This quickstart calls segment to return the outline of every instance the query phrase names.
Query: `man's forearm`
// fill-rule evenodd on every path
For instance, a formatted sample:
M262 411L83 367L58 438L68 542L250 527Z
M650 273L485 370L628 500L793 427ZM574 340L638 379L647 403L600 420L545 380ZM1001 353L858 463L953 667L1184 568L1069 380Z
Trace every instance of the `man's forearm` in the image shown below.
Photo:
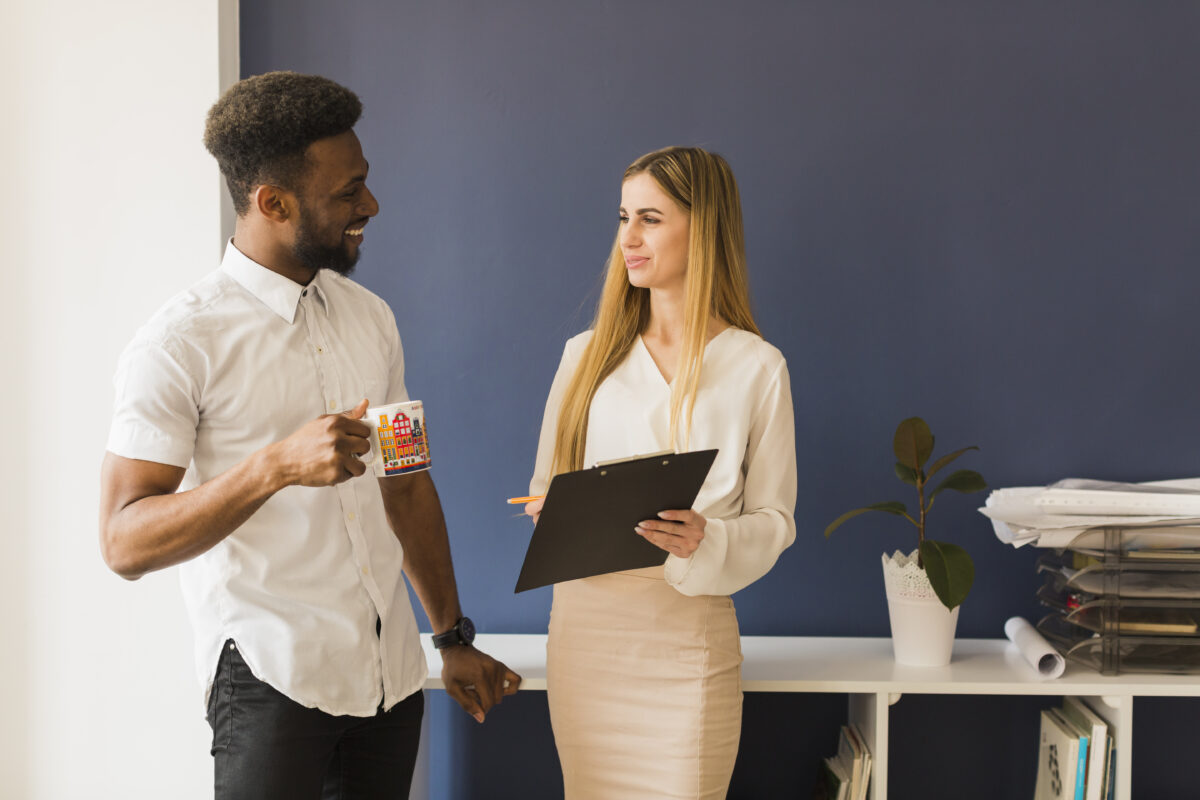
M368 452L369 427L359 419L369 404L364 398L351 412L318 416L286 438L258 450L222 474L187 492L175 494L185 470L169 465L123 458L109 452L102 468L101 493L101 545L106 562L117 573L132 580L147 572L180 563L203 553L241 526L269 498L287 485L330 486L363 474L366 468L358 456Z
M189 491L174 493L185 471L157 464L154 479L165 492L151 491L124 501L116 498L129 496L129 490L122 491L122 481L129 479L130 461L107 453L102 470L103 504L101 515L101 539L104 558L114 571L128 579L136 579L147 573L186 561L208 550L242 525L268 499L287 483L278 470L270 469L269 448L254 454L220 475ZM133 462L144 467L147 462Z
M461 614L444 516L436 490L428 471L413 475L384 478L379 481L389 521L404 550L404 569L426 612L435 633L442 632L452 627Z

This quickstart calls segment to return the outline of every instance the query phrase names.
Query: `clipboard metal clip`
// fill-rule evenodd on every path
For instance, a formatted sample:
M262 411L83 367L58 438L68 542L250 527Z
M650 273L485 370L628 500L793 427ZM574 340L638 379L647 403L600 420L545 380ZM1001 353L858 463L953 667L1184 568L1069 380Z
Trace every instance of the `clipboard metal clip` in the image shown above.
M632 456L614 459L599 461L594 464L593 468L597 468L607 466L633 461L671 455L676 455L677 451L672 449L643 454L637 454Z

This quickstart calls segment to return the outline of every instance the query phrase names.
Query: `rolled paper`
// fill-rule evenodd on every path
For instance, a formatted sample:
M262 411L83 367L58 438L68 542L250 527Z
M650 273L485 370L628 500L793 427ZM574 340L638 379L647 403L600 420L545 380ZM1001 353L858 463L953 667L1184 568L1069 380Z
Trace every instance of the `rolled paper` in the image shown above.
M1061 676L1065 670L1065 660L1029 622L1021 617L1012 617L1006 621L1004 628L1007 638L1015 644L1024 659L1044 678L1055 679Z

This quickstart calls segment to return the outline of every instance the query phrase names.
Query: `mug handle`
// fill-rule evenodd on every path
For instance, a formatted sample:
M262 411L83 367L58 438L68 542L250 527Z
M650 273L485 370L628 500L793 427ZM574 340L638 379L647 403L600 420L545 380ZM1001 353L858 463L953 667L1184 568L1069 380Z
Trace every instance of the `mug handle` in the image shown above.
M373 467L380 458L380 448L378 442L379 413L372 414L369 408L360 420L369 426L370 432L367 438L368 447L368 451L358 458L368 467Z

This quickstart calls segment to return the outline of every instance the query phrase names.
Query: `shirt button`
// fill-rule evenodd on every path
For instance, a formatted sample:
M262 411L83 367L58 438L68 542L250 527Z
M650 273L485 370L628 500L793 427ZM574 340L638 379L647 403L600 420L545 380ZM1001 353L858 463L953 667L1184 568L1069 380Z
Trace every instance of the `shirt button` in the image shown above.
M302 297L306 297L308 293L307 289L306 289L302 291Z
M332 400L330 400L328 404L330 410L332 410L336 409L336 403Z
M356 516L354 512L350 512L347 516L348 520L352 522L355 520Z
M369 571L367 567L363 567L362 569L362 573L363 575L367 575Z
M318 354L323 354L324 350L323 347L319 346L318 345L317 350Z

